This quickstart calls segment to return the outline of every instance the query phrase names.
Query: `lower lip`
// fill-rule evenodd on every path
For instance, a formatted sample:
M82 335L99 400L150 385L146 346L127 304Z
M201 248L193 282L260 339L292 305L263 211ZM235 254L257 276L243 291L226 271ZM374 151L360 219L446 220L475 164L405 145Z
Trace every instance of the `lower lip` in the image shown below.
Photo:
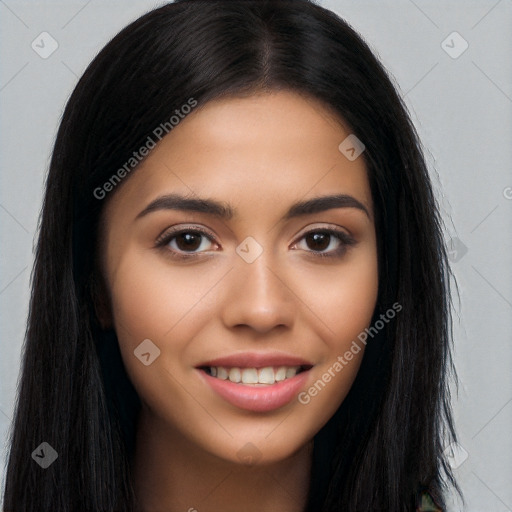
M246 385L234 383L228 380L222 380L211 376L202 370L198 370L204 379L211 387L216 392L223 398L234 406L245 410L257 412L266 412L275 410L289 403L299 392L304 385L309 375L309 370L300 373L293 377L271 385L261 386Z

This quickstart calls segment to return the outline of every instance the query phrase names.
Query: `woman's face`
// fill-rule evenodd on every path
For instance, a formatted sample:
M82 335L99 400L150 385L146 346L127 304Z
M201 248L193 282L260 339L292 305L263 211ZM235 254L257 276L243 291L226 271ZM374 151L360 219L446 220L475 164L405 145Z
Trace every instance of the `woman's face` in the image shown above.
M332 416L349 391L361 363L364 346L348 361L344 356L372 319L378 291L377 253L372 200L363 157L348 159L338 146L350 135L319 102L285 91L248 97L217 100L195 109L166 135L140 166L113 192L104 212L103 265L111 307L111 322L116 330L125 367L141 399L147 420L167 427L171 439L189 444L226 460L271 462L290 456L307 443ZM329 196L343 196L310 203Z

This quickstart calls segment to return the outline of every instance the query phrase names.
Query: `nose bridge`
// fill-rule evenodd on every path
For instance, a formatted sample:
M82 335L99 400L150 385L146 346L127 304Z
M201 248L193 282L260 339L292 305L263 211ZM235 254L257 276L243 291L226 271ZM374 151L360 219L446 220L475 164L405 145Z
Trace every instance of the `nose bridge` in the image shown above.
M260 332L267 331L278 325L285 325L290 326L293 320L295 308L293 294L285 283L285 278L279 270L280 266L275 261L273 251L264 249L260 244L256 245L254 240L246 240L237 247L237 256L231 278L231 284L229 292L230 297L226 302L224 313L225 322L231 326L245 324Z
M276 289L279 288L278 283L282 287L283 285L273 264L273 259L270 254L270 251L264 251L257 259L250 263L243 261L238 263L238 268L235 270L240 273L240 282L246 294L251 296L256 299L264 301L276 299L280 291Z

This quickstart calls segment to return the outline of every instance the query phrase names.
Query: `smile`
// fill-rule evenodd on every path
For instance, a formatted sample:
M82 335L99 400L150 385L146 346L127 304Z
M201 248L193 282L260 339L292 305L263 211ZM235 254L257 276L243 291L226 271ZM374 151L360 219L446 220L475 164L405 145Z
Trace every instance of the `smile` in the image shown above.
M303 366L283 366L275 367L269 366L262 368L249 368L214 366L212 367L205 367L204 370L207 374L218 379L246 385L273 385L278 382L294 377L299 373L307 369Z
M268 412L276 410L290 403L306 385L311 373L312 363L294 355L276 352L272 353L237 353L201 363L195 368L200 377L206 385L225 401L239 409L256 412Z

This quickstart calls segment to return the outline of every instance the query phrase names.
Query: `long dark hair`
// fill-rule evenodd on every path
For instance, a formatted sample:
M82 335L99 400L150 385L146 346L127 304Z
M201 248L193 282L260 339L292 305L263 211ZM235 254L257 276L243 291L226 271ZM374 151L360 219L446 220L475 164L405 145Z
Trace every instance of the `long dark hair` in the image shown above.
M58 132L48 174L32 281L32 290L19 390L12 428L4 498L6 511L135 511L136 504L130 470L134 444L135 422L140 402L124 371L115 332L101 327L97 314L102 280L98 273L98 225L105 201L94 194L173 113L192 98L200 105L222 96L242 96L261 91L291 90L320 101L339 116L365 145L364 157L375 209L379 268L379 294L373 321L398 302L402 311L368 342L361 368L350 392L332 419L315 436L308 512L415 511L419 494L425 491L442 508L447 488L458 488L442 450L456 439L450 407L451 337L450 269L443 239L442 223L418 137L403 103L386 72L355 30L333 13L307 0L181 0L146 13L115 36L90 64L69 99ZM30 456L45 441L59 453L56 461L44 470Z

